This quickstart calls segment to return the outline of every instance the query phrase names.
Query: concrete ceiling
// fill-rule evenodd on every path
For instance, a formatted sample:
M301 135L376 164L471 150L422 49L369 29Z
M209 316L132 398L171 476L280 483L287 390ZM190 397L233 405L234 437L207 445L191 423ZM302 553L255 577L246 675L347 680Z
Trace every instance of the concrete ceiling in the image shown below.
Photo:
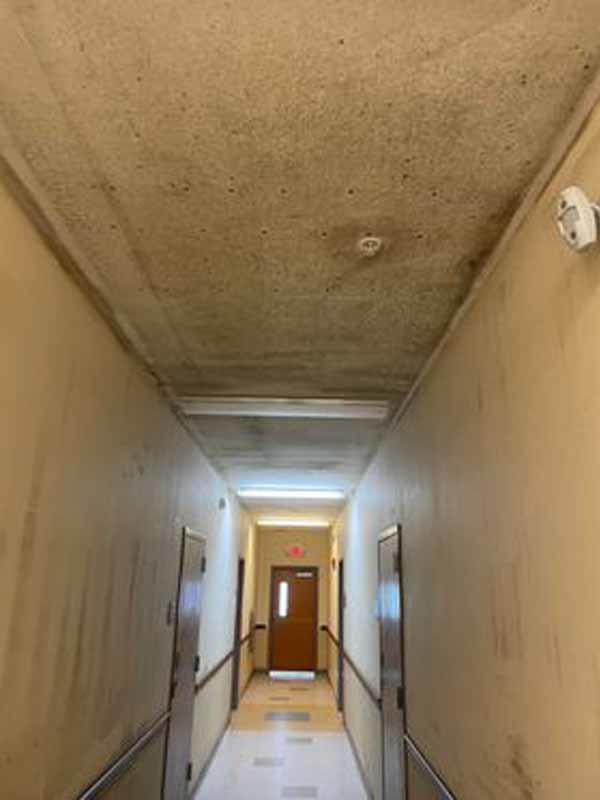
M398 405L443 332L600 61L600 3L596 0L376 0L216 2L165 3L64 0L4 0L0 8L0 112L19 150L86 257L86 268L151 364L175 394L381 398ZM214 427L211 434L196 421L211 453L236 483L249 478L242 465L268 469L267 460L290 472L309 470L322 457L304 450L308 420L296 439L276 427L259 433L245 422ZM348 440L357 444L352 458L343 447L341 475L353 480L381 431L372 430L369 443L358 421ZM357 252L357 241L367 233L383 238L383 250L371 260Z
M193 417L192 423L202 442L206 453L229 479L232 485L239 488L268 487L309 487L313 489L339 489L348 494L356 484L384 429L384 422L375 420L339 419L301 419L222 417ZM276 512L293 512L330 519L335 517L343 503L334 501L323 502L244 500L245 504L258 515L267 516Z

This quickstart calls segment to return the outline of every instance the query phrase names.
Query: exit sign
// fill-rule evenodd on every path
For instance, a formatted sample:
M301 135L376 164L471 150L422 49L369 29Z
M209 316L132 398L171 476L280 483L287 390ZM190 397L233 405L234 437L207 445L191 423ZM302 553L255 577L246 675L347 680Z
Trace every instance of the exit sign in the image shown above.
M284 549L287 556L291 558L303 558L306 554L306 548L301 544L297 543L293 543L287 545Z

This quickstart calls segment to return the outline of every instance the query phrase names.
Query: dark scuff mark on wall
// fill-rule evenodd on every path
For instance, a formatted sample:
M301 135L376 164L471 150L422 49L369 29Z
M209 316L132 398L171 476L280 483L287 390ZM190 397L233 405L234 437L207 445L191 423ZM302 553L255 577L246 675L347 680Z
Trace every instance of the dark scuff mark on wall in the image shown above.
M510 765L512 773L513 781L519 791L519 797L523 800L534 800L535 796L535 783L530 773L524 741L517 735L509 737L510 757Z

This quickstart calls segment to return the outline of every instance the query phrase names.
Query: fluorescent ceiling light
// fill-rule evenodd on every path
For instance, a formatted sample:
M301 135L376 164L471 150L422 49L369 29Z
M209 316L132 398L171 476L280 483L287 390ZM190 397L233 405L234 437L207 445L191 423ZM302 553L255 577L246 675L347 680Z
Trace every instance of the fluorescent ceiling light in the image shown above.
M282 519L267 518L263 519L259 519L257 524L262 527L291 527L314 528L326 528L331 526L330 522L325 520L309 519Z
M187 396L178 398L179 405L184 413L191 416L217 416L307 418L370 419L384 421L389 415L389 404L384 401L361 401L330 399L234 398L220 397L203 397Z
M340 490L297 489L281 489L259 488L245 488L238 490L238 494L241 498L256 499L281 499L285 500L290 499L342 500L346 494Z

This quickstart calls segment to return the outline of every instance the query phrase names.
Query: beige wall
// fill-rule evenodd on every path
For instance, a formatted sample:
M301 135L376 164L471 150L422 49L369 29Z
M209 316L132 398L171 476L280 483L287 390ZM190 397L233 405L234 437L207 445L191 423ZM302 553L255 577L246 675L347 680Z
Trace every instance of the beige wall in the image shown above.
M376 549L374 562L371 543L366 548L361 540L361 526L355 518L353 526L349 526L349 513L355 507L351 504L343 511L332 530L330 540L331 556L339 566L339 560L344 560L346 607L344 613L344 649L351 654L352 659L359 667L363 676L370 684L375 694L379 694L379 675L373 673L373 662L379 663L379 634L375 601L377 588ZM353 741L370 797L381 800L382 794L382 774L381 715L372 698L357 678L347 662L344 667L344 717L347 730ZM331 572L330 587L329 628L339 638L338 600L339 595L339 567ZM328 670L331 684L338 692L337 648L330 642ZM353 530L357 537L348 548L348 536ZM360 619L363 623L359 629L358 624Z
M296 529L288 531L261 529L258 534L257 551L256 619L258 623L269 625L271 570L273 566L316 566L319 570L319 626L327 624L328 620L329 570L330 548L328 534L321 531L300 530ZM268 669L268 630L256 632L255 665L257 669ZM318 641L318 658L317 669L327 669L327 639L325 634L319 630ZM301 558L291 558L285 554L285 546L291 543L301 543L306 549L306 555Z
M256 614L255 606L256 592L257 557L257 533L255 525L248 525L242 553L245 563L245 579L243 603L241 635L242 639L254 633L252 627ZM242 647L240 659L240 695L242 695L249 681L254 670L254 638L247 640Z
M186 523L206 536L208 560L200 647L205 665L214 664L231 646L234 600L228 587L236 568L243 515L221 481L166 404L150 378L129 358L99 315L57 263L9 195L0 186L0 361L2 373L0 484L0 794L12 800L61 800L74 797L167 708L174 628L166 625L166 609L176 590L181 525ZM142 779L143 790L128 793L130 800L150 796ZM226 498L226 508L219 511L219 498Z
M110 787L102 796L102 800L132 800L132 798L143 798L143 800L162 800L161 796L163 764L165 741L165 734L150 742L119 781Z
M207 765L224 731L229 723L231 708L232 663L230 659L204 687L196 696L192 745L192 787L196 784L201 774Z
M376 537L379 530L399 521L403 526L407 653L408 717L409 730L461 800L529 798L594 800L600 783L600 655L600 629L596 621L600 599L600 251L596 248L583 255L572 254L558 238L552 220L557 191L574 182L595 198L600 194L600 112L596 112L573 151L506 251L500 263L366 475L341 524L348 582L353 585L346 624L347 649L371 680L379 681L374 613L376 598ZM352 721L361 696L358 690L348 694L348 718L356 739L365 741L363 720ZM370 744L362 744L368 758Z
M196 783L209 762L214 750L229 722L231 711L232 662L231 658L196 695L192 747L192 786ZM256 562L256 529L245 512L236 504L232 504L230 513L236 517L230 520L225 515L225 527L240 531L239 544L239 556L235 553L228 553L226 559L228 565L235 565L235 574L228 574L221 564L208 573L216 579L212 594L226 604L232 604L226 620L233 619L235 604L235 588L237 580L237 557L245 560L245 581L242 614L242 638L250 631L250 620L254 607ZM242 694L254 670L254 658L247 641L241 649L239 685ZM215 653L211 661L205 661L204 666L197 678L198 682L233 648L233 626L229 630L231 638L222 640L224 650L219 654ZM223 625L222 614L213 609L211 622ZM203 626L202 633L207 629Z
M335 637L339 639L338 599L339 595L339 562L342 557L338 530L336 526L330 533L329 572L328 627ZM328 638L327 653L327 668L329 680L335 695L337 696L338 690L338 647L332 640ZM332 568L335 561L335 569Z

